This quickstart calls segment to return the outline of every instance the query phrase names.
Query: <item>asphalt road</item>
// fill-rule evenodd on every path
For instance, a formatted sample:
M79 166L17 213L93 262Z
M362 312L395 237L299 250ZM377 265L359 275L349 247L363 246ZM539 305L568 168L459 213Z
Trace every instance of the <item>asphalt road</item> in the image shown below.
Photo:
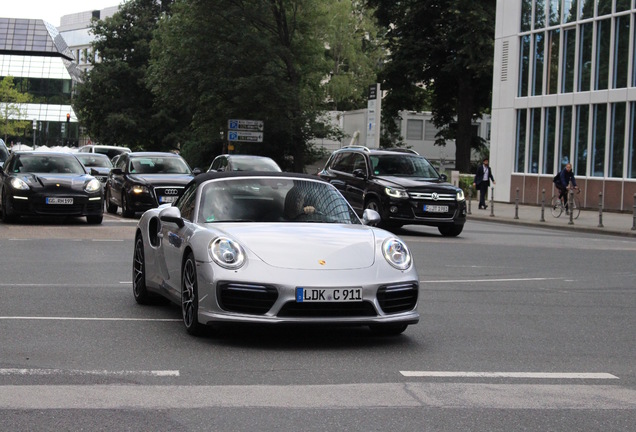
M189 337L182 328L179 308L164 304L145 307L136 305L131 294L131 256L135 221L107 215L102 226L87 226L84 220L26 221L10 226L0 225L0 430L57 431L61 430L210 431L352 430L377 431L516 431L520 430L597 431L632 431L636 422L636 297L634 258L636 240L470 220L460 238L442 238L434 228L408 227L399 232L413 251L421 282L420 322L398 337L374 337L366 328L232 328L200 338Z

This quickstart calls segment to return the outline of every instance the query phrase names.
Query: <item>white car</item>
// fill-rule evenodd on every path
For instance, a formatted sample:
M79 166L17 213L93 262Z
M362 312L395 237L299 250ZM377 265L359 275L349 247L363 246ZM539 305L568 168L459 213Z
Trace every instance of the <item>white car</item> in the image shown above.
M338 190L328 183L310 175L281 173L209 172L195 177L177 202L146 211L139 220L135 236L133 266L133 294L139 304L149 303L154 295L164 296L180 306L186 331L197 335L208 325L224 323L365 325L380 334L400 334L410 325L418 322L419 279L407 244L392 233L371 226L379 222L380 215L372 210L365 211L362 222Z

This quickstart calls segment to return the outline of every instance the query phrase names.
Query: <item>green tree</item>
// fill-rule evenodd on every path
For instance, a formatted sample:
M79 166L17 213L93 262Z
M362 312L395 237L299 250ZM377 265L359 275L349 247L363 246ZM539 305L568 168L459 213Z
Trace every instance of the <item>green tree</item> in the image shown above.
M395 129L394 124L400 109L423 109L429 99L435 125L441 129L436 144L444 145L447 139L456 139L456 168L462 171L469 171L471 148L480 144L473 131L472 122L491 107L494 34L496 2L492 0L477 1L473 0L368 0L368 4L376 8L376 15L380 24L387 29L389 59L382 74L382 86L389 92L383 104L383 125L386 130Z
M78 87L77 95L74 99L73 104L80 120L92 138L103 144L117 144L139 149L154 150L166 150L178 146L173 133L176 122L170 106L156 104L154 96L147 86L146 79L152 36L160 17L166 14L172 1L138 0L131 0L122 4L118 12L111 17L104 20L95 20L92 24L92 31L96 37L91 49L99 54L99 60L92 60L92 68Z
M18 135L27 127L31 124L31 120L25 120L26 114L23 104L31 102L32 97L28 94L19 92L16 88L14 82L14 78L10 76L6 76L0 82L0 135L4 135L4 141L7 142L9 134L13 136Z
M183 123L188 125L181 132L189 154L209 155L221 147L228 120L233 118L263 120L265 125L263 144L237 144L238 151L269 155L287 169L302 171L307 161L314 157L316 151L310 144L311 139L335 133L322 119L326 109L337 104L350 105L361 99L363 81L365 90L369 83L375 82L371 66L362 65L354 43L341 45L333 34L346 23L358 25L360 31L350 32L349 38L357 37L360 45L366 36L350 0L176 0L171 15L162 19L153 41L150 74L151 88L163 104L176 104ZM329 75L339 77L329 86ZM351 77L346 83L344 76Z

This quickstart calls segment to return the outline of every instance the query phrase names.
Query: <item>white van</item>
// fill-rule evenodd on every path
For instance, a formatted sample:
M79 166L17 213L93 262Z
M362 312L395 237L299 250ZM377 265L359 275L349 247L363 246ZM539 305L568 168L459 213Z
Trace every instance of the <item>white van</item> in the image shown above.
M80 148L79 148L78 152L87 153L98 153L107 155L109 159L111 159L116 156L123 153L129 153L132 151L129 148L120 146L100 145L86 145Z

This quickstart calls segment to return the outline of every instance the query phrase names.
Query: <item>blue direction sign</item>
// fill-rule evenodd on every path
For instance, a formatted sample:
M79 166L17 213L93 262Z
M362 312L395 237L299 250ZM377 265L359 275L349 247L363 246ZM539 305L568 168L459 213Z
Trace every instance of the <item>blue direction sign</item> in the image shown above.
M228 131L228 141L233 142L263 142L263 132L241 131Z
M249 120L233 119L229 119L228 122L228 130L233 131L231 130L252 131L262 132L264 128L264 125L263 121L257 120Z

